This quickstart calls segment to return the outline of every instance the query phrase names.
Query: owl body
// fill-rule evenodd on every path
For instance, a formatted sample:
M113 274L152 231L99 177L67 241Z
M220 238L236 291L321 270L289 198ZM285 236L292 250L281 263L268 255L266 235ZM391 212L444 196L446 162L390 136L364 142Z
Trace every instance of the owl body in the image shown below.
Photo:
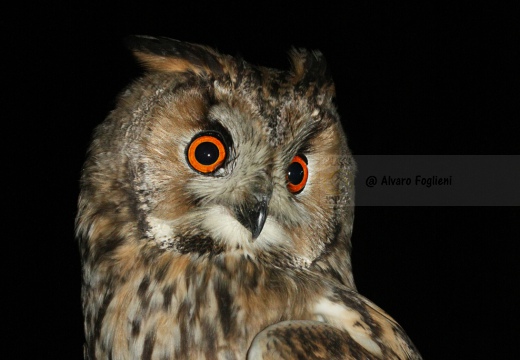
M242 60L219 53L209 48L165 38L133 37L130 46L149 71L122 93L116 108L96 130L83 171L77 226L83 265L83 308L85 319L85 359L350 359L420 359L418 352L398 324L355 290L350 263L350 240L353 218L353 183L355 168L333 101L334 87L321 54L293 49L289 72L254 66Z

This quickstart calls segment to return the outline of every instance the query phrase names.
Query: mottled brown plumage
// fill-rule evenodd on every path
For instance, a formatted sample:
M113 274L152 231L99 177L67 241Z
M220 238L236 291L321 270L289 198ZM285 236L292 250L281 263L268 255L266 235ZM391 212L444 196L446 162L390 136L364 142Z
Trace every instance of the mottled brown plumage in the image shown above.
M421 359L419 354L398 324L355 290L350 261L350 240L353 218L353 183L355 168L333 101L334 88L321 53L294 49L290 54L292 66L288 72L254 66L206 47L163 38L132 37L128 44L149 71L121 94L116 108L96 130L82 174L77 229L83 264L83 303L86 336L85 359L394 359ZM216 138L226 158L216 169L206 173L187 155L190 144L203 135ZM298 182L302 189L288 188L288 183ZM203 150L210 155L213 148L206 144ZM290 169L297 154L301 162ZM306 182L301 177L308 167Z

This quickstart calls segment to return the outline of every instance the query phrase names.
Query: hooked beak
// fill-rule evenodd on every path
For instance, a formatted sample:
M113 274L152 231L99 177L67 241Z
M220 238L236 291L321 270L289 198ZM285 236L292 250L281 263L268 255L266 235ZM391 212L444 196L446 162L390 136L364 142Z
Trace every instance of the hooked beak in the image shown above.
M246 208L235 208L235 216L238 221L246 228L252 233L252 238L253 240L257 238L261 232L264 226L267 216L270 197L264 195L260 196L255 196L255 200L253 203L249 203Z

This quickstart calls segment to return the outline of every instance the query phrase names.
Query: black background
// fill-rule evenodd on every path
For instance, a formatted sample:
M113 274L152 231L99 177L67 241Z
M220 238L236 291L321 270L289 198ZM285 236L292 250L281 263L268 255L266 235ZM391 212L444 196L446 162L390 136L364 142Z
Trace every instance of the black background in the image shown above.
M121 41L128 34L161 35L192 42L206 44L259 65L287 68L287 50L292 46L321 50L327 59L337 87L337 103L353 154L519 154L520 114L518 106L519 98L517 8L492 3L486 6L472 2L452 2L448 5L429 2L396 5L359 2L345 4L324 2L309 3L245 3L230 6L217 2L148 3L95 6L83 1L55 7L43 2L25 9L3 10L4 82L4 151L8 175L17 174L13 184L5 185L2 197L7 213L3 218L10 232L4 240L4 294L13 305L5 308L9 337L21 345L3 347L11 357L28 358L81 359L82 335L80 296L80 262L73 231L80 172L92 131L114 106L116 95L141 71ZM353 238L354 274L359 290L399 321L426 359L482 359L517 354L519 329L519 273L520 207L357 207Z

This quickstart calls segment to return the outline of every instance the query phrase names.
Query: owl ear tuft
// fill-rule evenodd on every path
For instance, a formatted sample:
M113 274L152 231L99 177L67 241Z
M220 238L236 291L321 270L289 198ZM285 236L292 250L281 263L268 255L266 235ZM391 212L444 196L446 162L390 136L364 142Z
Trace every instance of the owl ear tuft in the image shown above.
M208 47L181 41L165 37L156 37L137 35L126 37L125 42L128 48L132 50L137 59L148 69L153 71L168 72L172 73L179 72L192 72L198 75L207 74L219 74L223 72L223 66L220 60L222 57L218 52Z
M309 51L305 49L298 49L294 48L289 51L289 53L292 69L292 80L293 84L300 84L304 87L308 87L309 85L313 84L319 88L328 92L334 92L334 88L333 81L328 68L327 63L323 55L320 51Z

